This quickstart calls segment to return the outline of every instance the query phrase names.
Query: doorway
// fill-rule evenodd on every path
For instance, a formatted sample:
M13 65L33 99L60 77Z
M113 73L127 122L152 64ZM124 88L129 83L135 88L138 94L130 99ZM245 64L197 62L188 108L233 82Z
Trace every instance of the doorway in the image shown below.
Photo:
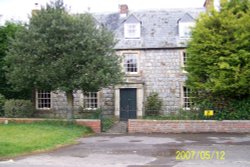
M135 88L123 88L125 89L120 89L120 120L123 121L127 121L129 119L136 119L137 117L137 89Z

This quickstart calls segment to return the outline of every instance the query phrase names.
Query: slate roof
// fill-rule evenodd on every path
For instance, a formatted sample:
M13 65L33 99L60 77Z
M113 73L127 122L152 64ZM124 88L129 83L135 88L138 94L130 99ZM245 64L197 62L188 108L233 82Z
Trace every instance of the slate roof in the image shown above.
M185 15L183 17L178 20L178 22L192 22L196 20L188 13L185 13Z
M206 10L203 8L197 8L193 9L176 9L156 10L140 11L130 12L127 18L121 18L120 17L119 13L94 14L94 16L99 22L110 30L114 32L118 42L115 49L137 49L158 48L170 48L185 47L185 42L186 44L187 39L183 39L179 38L178 31L178 23L180 19L184 21L188 21L197 18L201 12ZM137 19L141 21L141 39L124 39L124 27L123 25L126 20L132 13Z

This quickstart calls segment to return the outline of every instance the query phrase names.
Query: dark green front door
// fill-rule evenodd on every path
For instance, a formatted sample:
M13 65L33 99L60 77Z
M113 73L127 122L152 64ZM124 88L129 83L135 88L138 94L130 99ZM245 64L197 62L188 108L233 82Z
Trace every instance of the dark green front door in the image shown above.
M137 107L136 102L136 89L134 88L127 88L125 89L120 89L120 120L123 121L127 121L129 119L135 119L137 117L136 114L137 113L136 110Z

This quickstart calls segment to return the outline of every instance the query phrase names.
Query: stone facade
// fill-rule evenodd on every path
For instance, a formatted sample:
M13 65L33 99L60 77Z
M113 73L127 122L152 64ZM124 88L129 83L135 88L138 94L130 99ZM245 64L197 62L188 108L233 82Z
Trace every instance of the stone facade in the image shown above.
M183 70L183 52L185 51L186 43L189 38L186 36L181 36L178 32L188 32L183 27L188 24L193 24L198 15L205 9L170 9L170 10L131 12L127 11L126 17L121 17L119 13L101 14L94 16L97 24L104 26L114 33L118 42L114 49L117 51L117 55L122 57L128 54L136 55L136 72L132 71L125 74L124 83L107 88L102 89L98 94L98 108L102 108L104 115L114 115L119 118L121 111L121 89L131 89L136 90L136 117L138 118L144 115L144 108L145 100L151 92L157 92L163 103L162 113L175 112L183 107L183 88L186 78L186 74ZM47 110L41 110L37 113L54 117L64 117L67 115L66 110L66 98L64 92L57 92L51 94L51 109ZM84 98L81 91L77 91L74 95L75 114L83 108ZM126 37L126 26L127 28L133 23L137 29L135 29L136 35L134 39L130 37ZM120 65L124 66L124 62Z
M66 97L64 92L60 91L54 91L56 92L51 92L51 108L49 109L41 109L37 108L36 116L40 117L57 118L66 118L68 113L67 112L67 102ZM76 91L74 94L74 102L75 112L77 112L79 111L81 106L82 106L83 101L82 99L82 95L81 91ZM36 102L37 104L37 101Z
M123 50L118 52L118 55L122 55L124 53L138 53L138 66L139 70L138 74L134 75L127 75L125 80L127 84L136 83L143 83L143 89L144 93L143 102L145 102L147 96L152 92L158 92L159 96L163 101L163 113L177 111L182 105L182 94L181 90L186 78L186 76L182 69L182 64L181 62L183 49L153 49L151 50Z
M125 85L141 84L143 93L142 102L143 100L142 108L142 112L145 112L143 107L147 96L152 92L157 92L159 96L163 101L163 113L170 112L174 112L181 108L182 104L182 94L181 90L186 78L186 76L182 69L181 60L180 62L183 49L158 49L156 50L139 50L135 51L125 50L116 52L118 55L122 55L122 53L133 52L138 53L138 65L139 69L138 74L132 75L126 75L124 86ZM41 113L50 117L65 117L67 114L65 109L67 104L66 98L64 92L52 92L51 104L52 107L50 111L46 110L40 110L40 114ZM111 87L103 89L99 92L98 99L99 107L102 108L106 115L113 115L115 108L115 89ZM74 93L74 100L75 112L77 113L83 105L83 96L80 90Z
M168 112L177 111L181 106L181 92L182 86L186 78L184 73L182 72L181 57L182 50L178 49L174 49L166 50L163 49L159 50L149 50L143 51L143 54L141 54L141 65L142 77L144 81L145 85L145 92L146 98L150 92L158 92L160 97L163 101L163 111Z

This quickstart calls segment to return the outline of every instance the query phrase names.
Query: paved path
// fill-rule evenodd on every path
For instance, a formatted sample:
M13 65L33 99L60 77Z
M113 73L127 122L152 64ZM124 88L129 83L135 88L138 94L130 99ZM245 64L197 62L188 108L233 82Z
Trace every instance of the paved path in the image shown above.
M127 126L128 122L123 121L119 121L115 123L106 133L113 134L123 134L127 133Z
M79 139L79 144L60 149L52 152L19 158L7 161L0 161L0 167L250 167L250 134L188 134L144 135L140 135L101 135L84 138ZM192 160L176 160L176 151L181 151L183 150L187 152L188 151L193 154ZM200 160L205 158L205 159L210 157L212 160ZM210 155L204 152L209 151ZM213 159L211 157L213 153Z

